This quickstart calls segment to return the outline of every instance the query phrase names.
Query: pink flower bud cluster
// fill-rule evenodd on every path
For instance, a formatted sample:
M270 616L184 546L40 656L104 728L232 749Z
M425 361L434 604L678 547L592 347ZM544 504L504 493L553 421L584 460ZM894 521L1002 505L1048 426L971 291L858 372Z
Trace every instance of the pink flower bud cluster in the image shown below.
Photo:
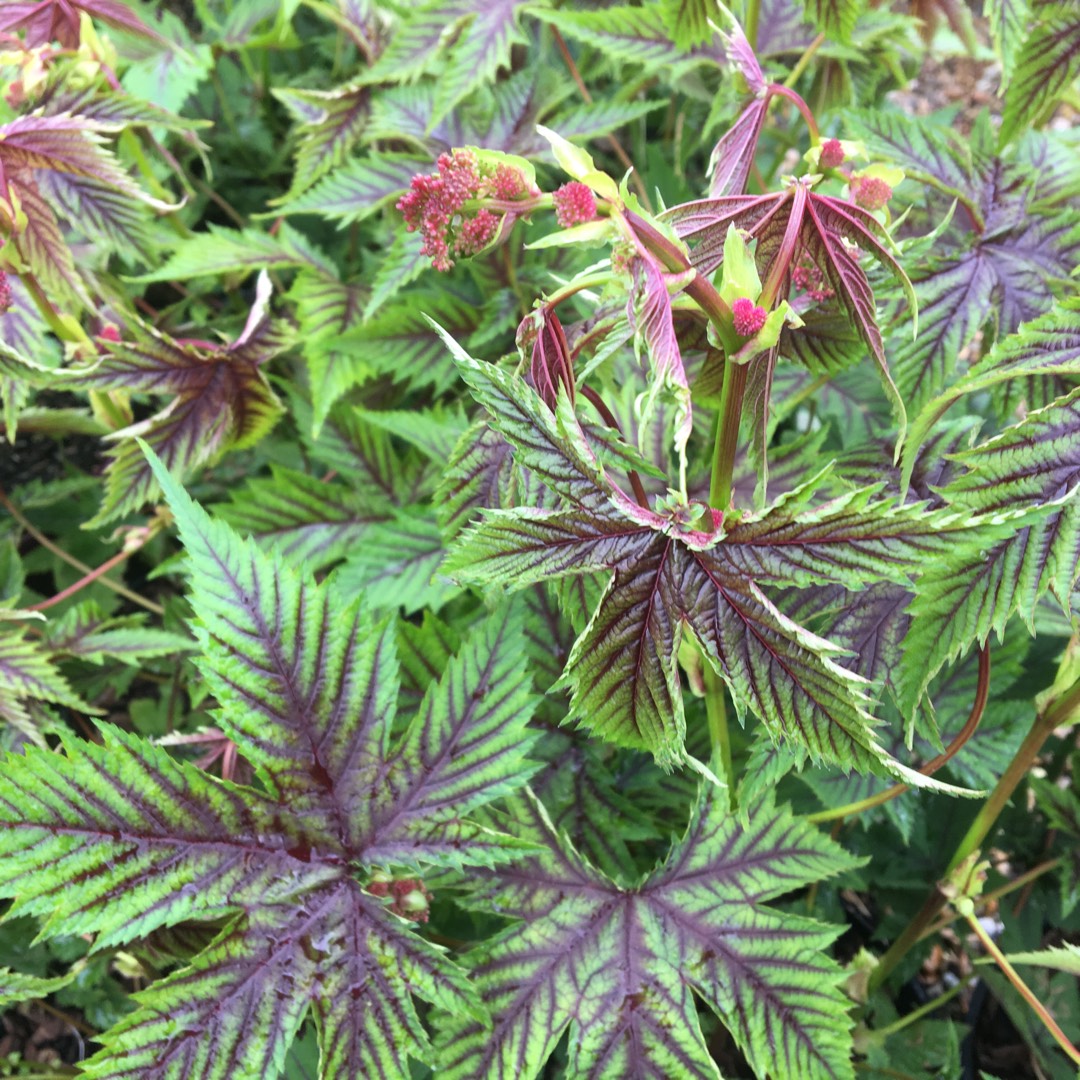
M795 267L792 272L792 281L796 288L806 292L809 298L817 302L821 302L832 298L835 294L834 290L824 284L824 273L819 267L811 263L805 263Z
M465 204L472 200L516 201L536 194L522 172L503 162L492 169L481 169L476 154L467 149L439 155L436 174L413 176L409 191L396 203L405 218L407 232L419 231L423 237L422 254L431 258L433 268L446 272L455 264L452 256L465 257L479 253L497 237L502 217L483 206L470 214L464 212Z
M844 149L838 139L828 139L822 144L818 162L820 169L831 169L839 167L845 159Z
M744 296L735 300L732 306L733 321L735 332L741 337L750 337L757 333L765 324L767 317L767 313L763 307L756 305L749 299Z
M850 182L851 191L856 205L871 212L879 210L885 207L892 195L892 189L885 181L878 177L867 177L857 178L853 177Z
M6 313L11 308L13 301L10 284L6 272L0 270L0 314Z
M563 185L553 193L553 197L557 222L561 227L566 228L592 220L597 217L597 205L592 190L582 182L573 181Z

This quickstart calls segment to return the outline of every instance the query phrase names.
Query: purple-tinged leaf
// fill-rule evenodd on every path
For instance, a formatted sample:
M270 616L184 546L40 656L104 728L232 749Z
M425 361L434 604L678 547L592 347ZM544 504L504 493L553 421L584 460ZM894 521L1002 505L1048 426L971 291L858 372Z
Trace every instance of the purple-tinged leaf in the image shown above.
M438 572L445 556L441 532L433 517L415 512L400 511L391 517L370 525L361 544L351 552L335 578L339 587L351 596L362 590L370 606L376 609L394 609L400 607L409 615L425 608L437 611L460 590L456 584Z
M336 591L290 569L279 553L265 554L193 505L160 464L154 464L186 543L202 668L219 702L218 724L259 771L260 790L217 779L171 758L164 750L103 724L101 744L67 739L63 753L31 751L10 757L0 780L0 890L17 897L20 912L46 916L46 933L93 933L104 948L189 920L226 920L218 936L187 965L140 995L140 1008L100 1040L103 1048L86 1067L90 1076L163 1080L197 1070L209 1080L277 1080L287 1046L310 1009L316 1017L322 1051L320 1077L403 1075L412 1056L431 1061L430 1047L412 1001L414 994L458 1016L484 1017L464 977L439 949L417 935L375 895L370 867L490 866L536 846L472 822L462 814L519 785L533 767L523 758L532 740L525 727L532 710L519 617L506 608L483 622L428 690L420 712L395 744L391 736L398 685L392 626L373 625Z
M290 111L299 122L296 131L297 144L294 176L289 192L270 201L272 205L280 205L298 196L324 175L344 163L349 153L361 138L367 123L370 107L370 91L367 87L347 84L329 91L292 88L274 89L273 93Z
M565 1032L570 1029L567 1077L576 1080L594 1076L715 1078L720 1075L702 1036L696 1008L699 1000L722 1019L756 1074L821 1080L852 1077L850 1032L838 969L825 953L837 931L815 922L782 917L766 905L775 897L854 866L836 844L766 801L748 809L745 827L712 790L700 794L687 832L650 876L631 886L613 881L582 857L556 832L540 805L520 799L515 805L515 826L523 836L544 844L544 851L494 875L478 901L485 908L521 920L468 958L482 999L494 1017L491 1029L459 1016L443 1015L439 1042L447 1080L511 1074L529 1080L538 1076Z
M682 51L711 41L716 32L709 22L718 14L714 0L663 0L661 5L667 30L676 47Z
M13 725L30 738L44 746L44 739L27 710L30 702L49 702L92 714L98 711L81 699L56 667L50 650L25 636L22 630L4 626L0 630L0 718Z
M899 693L897 681L903 649L903 641L910 624L907 609L912 599L910 587L890 582L880 582L848 595L847 602L829 624L829 638L853 655L844 664L876 686L887 688L895 698Z
M180 280L223 274L249 273L261 270L281 270L298 268L309 274L330 275L335 271L333 264L298 231L284 223L274 236L255 228L239 230L209 224L208 231L181 240L158 269L133 279L141 283Z
M385 520L388 514L388 503L378 507L341 484L321 481L315 477L279 466L272 466L270 478L249 479L244 492L232 492L230 503L214 507L217 515L243 534L251 536L264 547L276 546L289 559L314 571L337 562L360 545L373 523Z
M1007 84L1012 74L1017 53L1023 41L1029 20L1030 10L1030 0L985 0L984 9L995 51L1002 65L1003 82Z
M131 8L117 0L8 0L0 14L0 31L8 33L24 31L26 47L33 48L56 41L66 49L78 49L80 42L80 15L84 12L92 18L112 27L151 38L157 38L158 34L144 23Z
M628 302L627 313L634 330L635 348L645 347L652 371L649 390L641 406L642 425L648 426L662 396L670 396L675 406L675 445L680 454L684 452L692 430L693 421L690 390L673 321L672 299L668 289L667 278L659 264L650 256L635 259L632 265L634 287Z
M745 106L734 122L721 137L711 152L709 164L709 196L713 198L744 194L769 103L767 98L755 98Z
M342 226L359 221L373 213L382 205L406 191L413 176L430 169L430 157L385 153L356 158L322 178L301 194L279 208L281 214L316 213L339 221Z
M62 305L76 307L90 307L91 302L73 256L51 207L35 186L20 184L16 201L18 208L15 225L0 253L0 264L5 264L17 273L21 271L32 273L47 293Z
M681 237L692 242L691 263L701 273L712 274L721 264L728 227L733 224L758 240L757 257L762 278L766 280L776 259L786 259L786 272L790 281L790 265L794 260L789 247L788 233L795 228L802 253L819 269L876 362L886 391L902 429L905 415L904 401L893 383L886 360L871 287L857 257L846 244L867 253L900 282L914 316L917 312L916 297L906 274L886 245L892 242L881 225L866 210L836 198L815 194L800 183L782 192L760 196L732 196L690 203L674 208L663 215Z
M144 658L189 652L194 646L189 636L145 626L142 615L108 616L94 601L86 601L75 606L47 625L43 642L54 655L73 656L90 662L101 663L106 656L131 664L139 664Z
M855 493L799 515L776 506L757 519L745 518L724 536L715 513L699 506L670 506L661 514L636 506L592 468L586 452L521 380L471 359L448 340L464 378L524 464L566 499L567 508L547 512L532 507L492 512L462 536L451 554L445 571L482 585L500 583L516 588L562 575L611 571L608 588L572 651L564 678L573 688L571 716L617 744L651 750L660 764L669 768L683 759L684 720L676 657L683 632L692 633L729 686L739 711L748 706L778 740L789 737L814 758L900 774L900 767L884 755L875 740L861 680L835 663L837 648L784 617L762 591L762 586L827 582L858 585L886 576L903 582L920 569L931 552L951 547L965 527L960 519L929 514L922 507L868 507L869 493Z
M1072 3L1061 2L1043 5L1035 12L1036 20L1020 49L1005 91L1005 104L1000 132L1001 143L1007 143L1023 128L1036 125L1043 115L1070 86L1080 73L1080 22Z
M37 178L37 187L44 199L75 229L85 237L100 242L110 250L126 256L135 256L145 265L157 248L152 235L151 216L145 204L94 178L52 171L42 171Z
M141 435L162 458L172 474L181 476L220 457L225 451L252 446L272 428L283 409L261 369L266 362L290 344L289 337L265 318L246 339L224 347L180 343L159 333L141 343L121 344L86 373L73 373L68 384L93 389L117 389L172 396L172 401L150 418L113 434L112 438L122 440L111 456L102 506L92 524L105 524L155 498L158 490L149 466L134 440Z
M677 46L668 31L661 5L638 7L615 5L604 9L591 11L568 8L557 10L537 8L530 13L536 18L552 25L568 36L600 51L605 57L639 63L649 67L672 65L675 69L699 62L721 67L725 58L718 41L684 49Z
M1067 376L1080 376L1080 299L1070 298L1040 318L1021 326L1018 332L998 341L992 350L970 369L966 375L926 405L909 430L906 455L916 451L943 414L957 401L967 395L996 386L1003 382L1040 377L1058 379Z
M441 484L436 494L436 512L441 529L448 540L457 536L468 523L478 517L480 510L506 508L514 504L513 494L518 479L510 446L500 433L486 422L478 422L466 431L448 460Z
M438 79L436 96L429 124L433 124L449 114L458 103L480 84L493 81L500 68L510 69L511 47L526 41L519 24L520 15L526 4L521 0L488 0L480 5L467 0L438 0L428 14L441 19L445 27L455 24L459 26L458 34L449 49Z
M809 46L816 35L814 27L806 21L803 6L798 0L760 0L758 31L755 47L758 56L765 58L792 53L802 54Z
M853 110L845 112L845 131L865 142L871 154L885 158L901 166L910 178L932 184L940 190L958 196L975 197L981 186L976 171L970 146L950 128L936 126L928 121L894 112Z
M54 367L59 363L60 353L57 343L49 336L46 323L26 288L16 274L8 274L8 283L11 294L11 305L8 310L0 314L0 342L26 357L44 366Z

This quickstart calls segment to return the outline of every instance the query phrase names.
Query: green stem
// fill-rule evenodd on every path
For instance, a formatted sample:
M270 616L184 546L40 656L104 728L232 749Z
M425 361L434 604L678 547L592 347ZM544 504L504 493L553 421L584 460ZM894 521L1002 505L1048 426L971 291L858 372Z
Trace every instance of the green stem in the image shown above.
M1019 975L973 913L966 916L969 925L979 939L987 953L992 957L1016 990L1038 1017L1042 1024L1068 1056L1076 1065L1080 1065L1080 1053L1064 1033L1054 1019Z
M60 340L87 346L96 354L96 347L76 319L70 316L64 317L56 310L33 273L25 272L19 274L19 278L34 302L39 312L51 330Z
M724 685L722 680L712 667L708 657L703 654L703 668L706 710L714 761L719 763L721 778L728 784L730 805L734 806L734 782L733 757L724 696Z
M903 1016L893 1023L881 1028L876 1028L873 1032L876 1037L884 1039L900 1031L938 1009L945 1003L960 993L975 976L971 974L962 979L939 995Z
M756 52L760 10L760 0L747 0L745 19L745 32L747 40L751 47Z
M961 842L948 865L945 877L982 845L1011 796L1027 774L1046 740L1056 728L1075 719L1080 710L1080 680L1076 680L1060 695L1051 697L1037 713L1030 731ZM870 975L869 984L871 991L879 987L934 921L950 898L937 882L924 905L886 952Z
M825 33L820 33L807 47L785 80L783 85L788 88L792 88L801 76L817 51L826 39Z
M1052 701L1045 710L1037 715L1030 731L1008 767L975 818L948 865L946 875L950 873L981 846L1016 789L1028 773L1043 745L1056 728L1075 719L1080 712L1080 681L1077 681L1063 694Z

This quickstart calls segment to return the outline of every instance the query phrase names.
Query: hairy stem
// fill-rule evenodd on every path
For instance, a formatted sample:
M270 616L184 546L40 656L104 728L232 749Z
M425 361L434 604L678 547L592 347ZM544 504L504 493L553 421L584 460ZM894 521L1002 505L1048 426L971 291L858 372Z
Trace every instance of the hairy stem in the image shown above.
M987 953L991 956L1016 990L1034 1012L1048 1032L1076 1065L1080 1065L1080 1053L1064 1033L1054 1019L1019 975L985 929L979 919L972 913L966 916L967 922L982 944Z

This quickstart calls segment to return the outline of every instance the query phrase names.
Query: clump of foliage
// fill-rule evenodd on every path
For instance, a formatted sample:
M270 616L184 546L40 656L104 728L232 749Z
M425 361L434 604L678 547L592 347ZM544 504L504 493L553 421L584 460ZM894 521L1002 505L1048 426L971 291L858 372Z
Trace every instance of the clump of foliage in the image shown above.
M88 1077L824 1077L993 1075L993 1045L965 1033L990 1008L1004 1009L1037 1075L1075 1075L1080 808L1073 786L1080 603L1080 296L1080 139L1057 123L1078 99L1080 20L1071 2L988 0L979 22L943 3L947 23L1001 67L1001 105L958 135L945 115L909 116L888 95L929 55L911 11L853 0L586 4L201 1L180 10L108 0L41 0L0 10L7 91L0 109L0 391L8 458L0 462L0 896L0 1006L40 1000L84 1031L77 1072ZM930 1002L924 938L956 923L971 931Z

